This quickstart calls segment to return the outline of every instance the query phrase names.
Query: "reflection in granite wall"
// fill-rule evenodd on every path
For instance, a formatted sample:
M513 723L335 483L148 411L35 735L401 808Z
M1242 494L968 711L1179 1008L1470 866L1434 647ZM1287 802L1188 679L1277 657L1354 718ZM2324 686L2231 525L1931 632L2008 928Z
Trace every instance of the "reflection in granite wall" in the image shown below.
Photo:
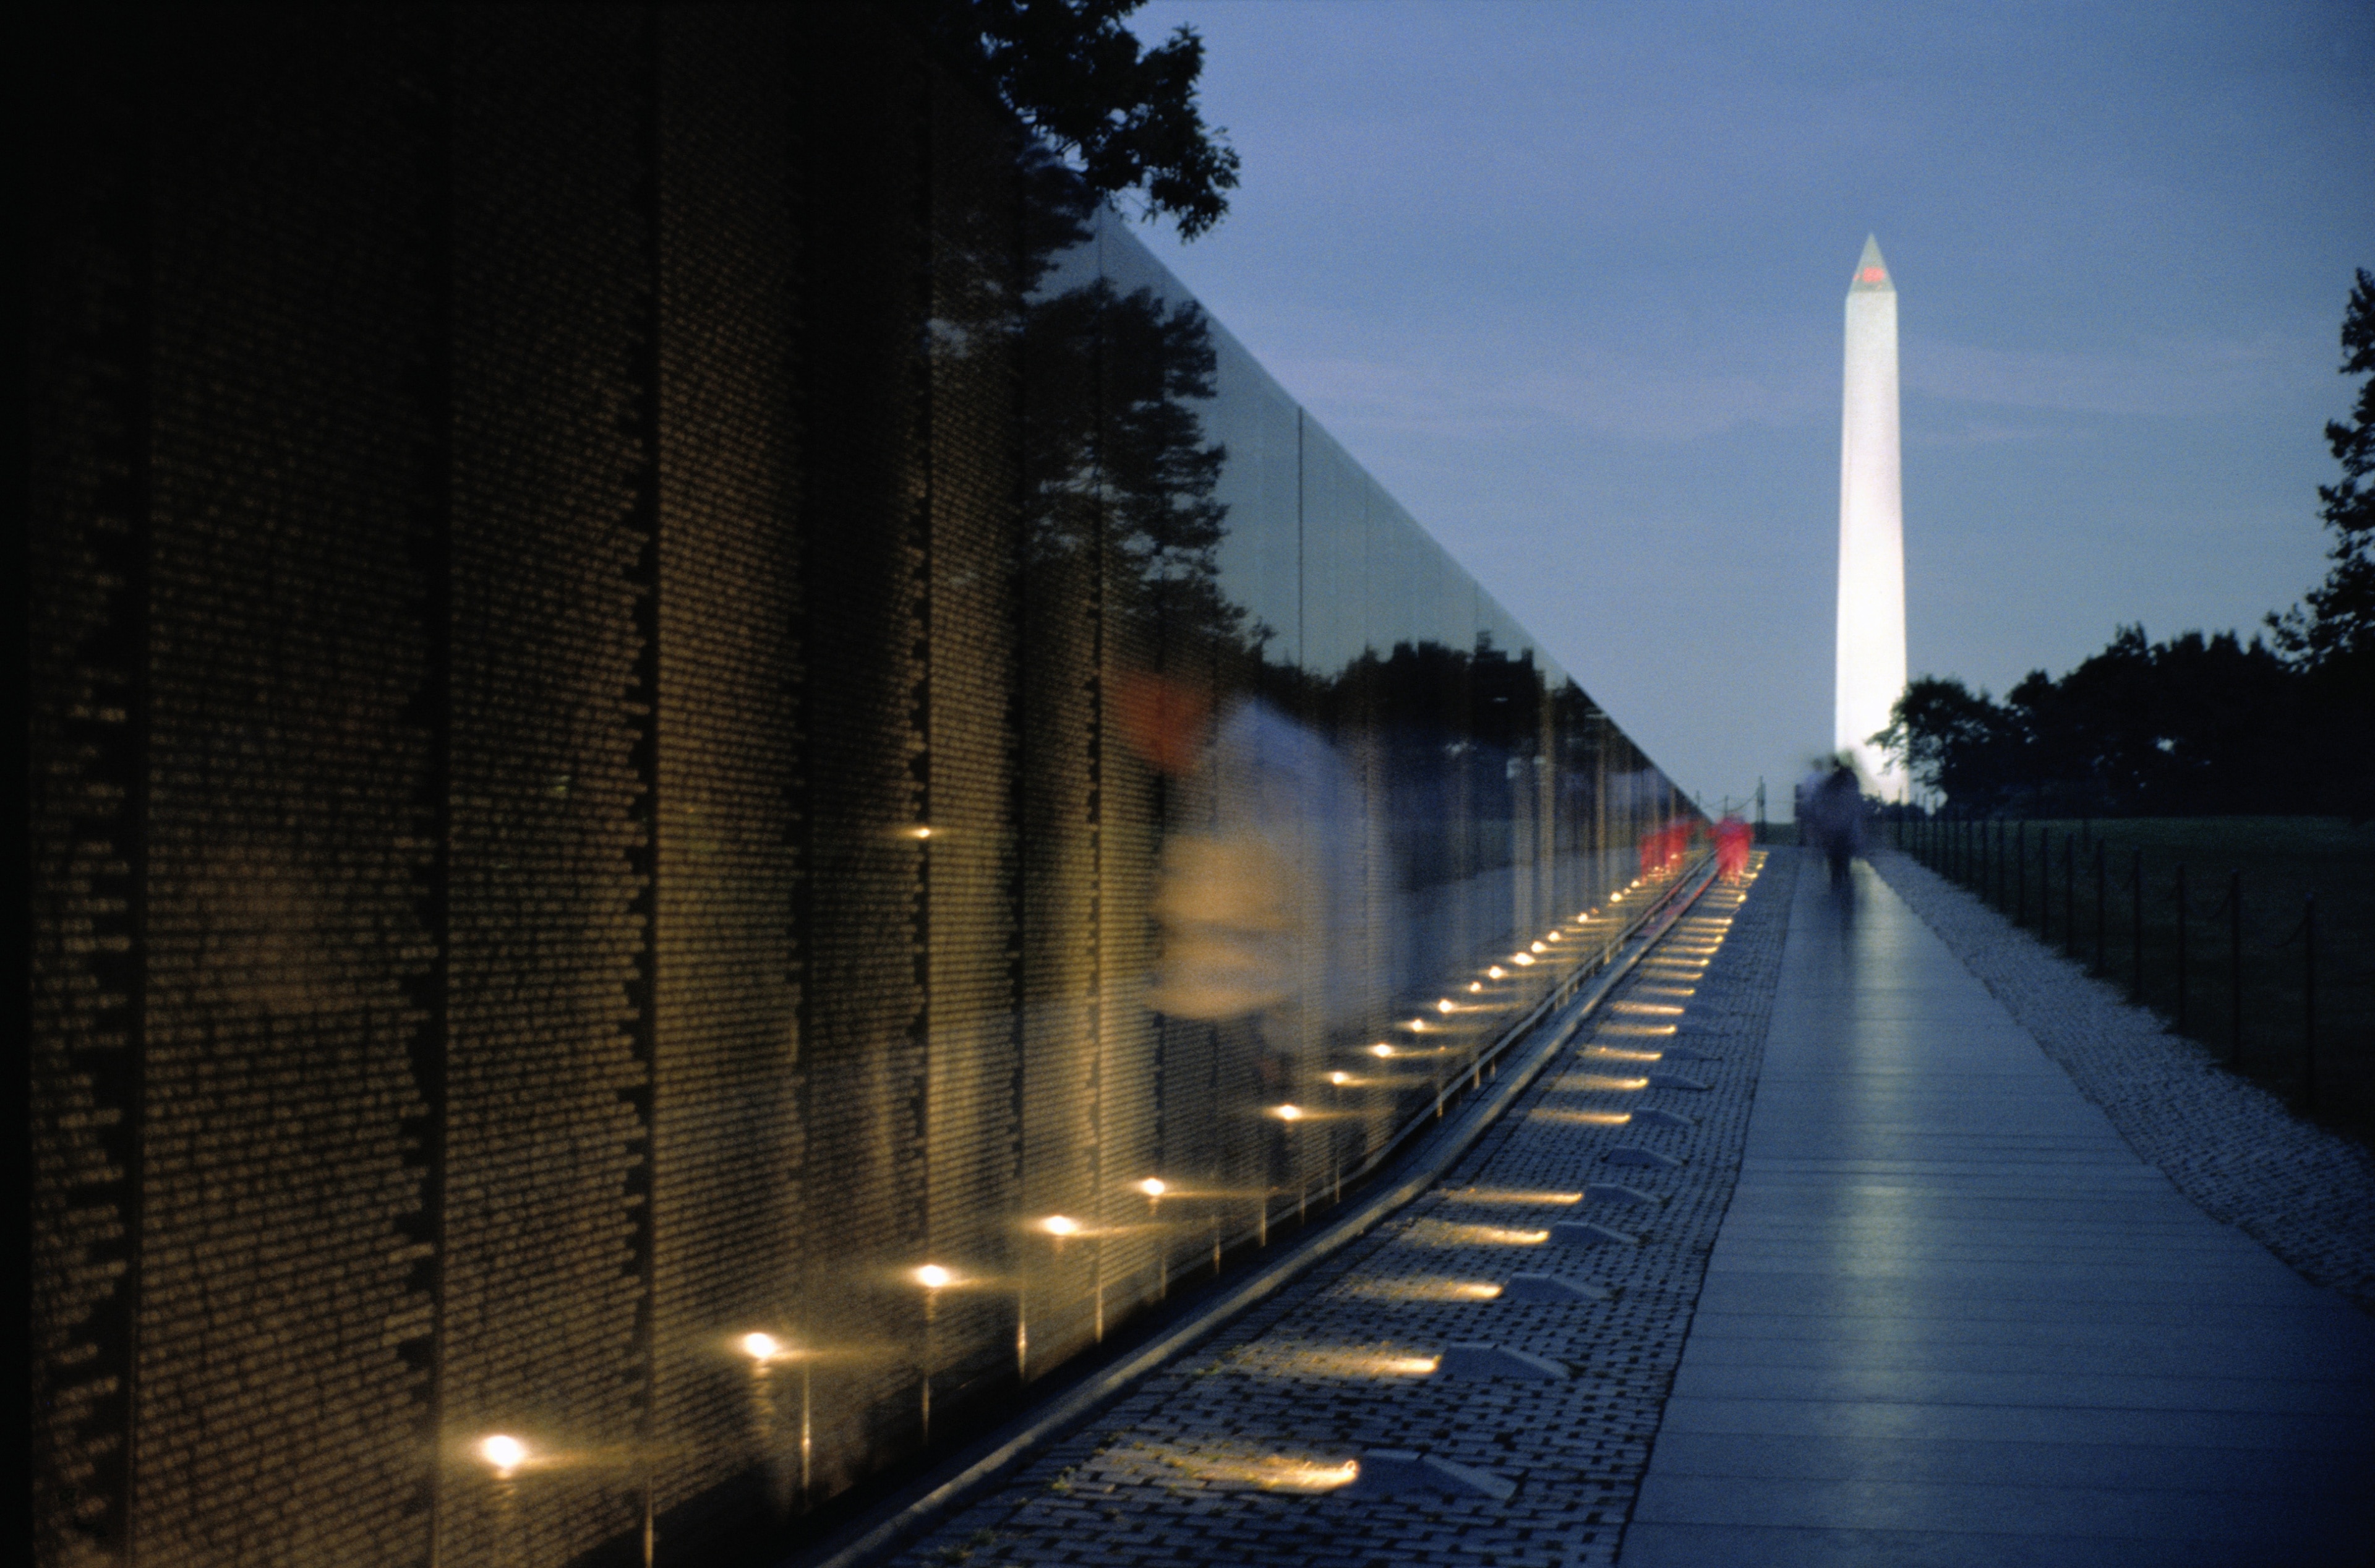
M1587 965L1643 835L1684 808L1619 730L1058 165L920 52L890 8L811 6L92 11L49 59L30 268L31 1496L41 1562L618 1562L758 1560L823 1507L1336 1191L1537 999Z

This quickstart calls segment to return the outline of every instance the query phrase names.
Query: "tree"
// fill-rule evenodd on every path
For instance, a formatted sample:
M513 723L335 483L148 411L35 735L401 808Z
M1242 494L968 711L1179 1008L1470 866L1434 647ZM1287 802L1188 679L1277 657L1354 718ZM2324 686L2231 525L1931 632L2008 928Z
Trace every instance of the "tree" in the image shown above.
M1924 786L1940 792L1960 811L1987 811L2000 807L2018 775L2023 739L2014 715L1982 690L1975 694L1958 678L1924 677L1913 679L1892 708L1890 726L1871 738Z
M2330 420L2324 428L2330 449L2344 468L2340 484L2319 488L2322 516L2337 536L2328 559L2334 563L2325 583L2305 595L2308 607L2267 618L2280 649L2310 666L2361 666L2357 687L2368 684L2364 666L2375 661L2375 277L2358 268L2340 334L2345 358L2339 373L2370 377L2359 388L2350 425Z
M911 0L939 55L994 96L1061 152L1077 160L1080 176L1102 196L1139 192L1142 218L1174 217L1182 239L1194 239L1214 226L1228 211L1225 192L1238 186L1239 158L1216 131L1205 127L1195 93L1203 58L1203 42L1193 29L1182 24L1163 44L1144 51L1124 22L1145 0Z
M2327 579L2304 595L2307 605L2269 619L2277 644L2305 673L2304 706L2317 736L2310 764L2334 784L2337 802L2357 820L2375 816L2375 277L2358 268L2341 327L2342 374L2369 376L2359 388L2350 424L2331 421L2324 427L2329 447L2344 469L2339 484L2320 487L2321 514L2335 536Z
M1911 682L1892 711L1892 725L1873 737L1923 784L1944 794L1956 810L2026 815L2186 814L2297 810L2332 797L2336 771L2324 765L2313 725L2303 724L2310 673L2287 664L2256 637L2246 644L2234 633L2189 632L2156 644L2140 626L2122 626L2109 644L2058 678L2032 671L1998 702L1954 679L1925 677Z

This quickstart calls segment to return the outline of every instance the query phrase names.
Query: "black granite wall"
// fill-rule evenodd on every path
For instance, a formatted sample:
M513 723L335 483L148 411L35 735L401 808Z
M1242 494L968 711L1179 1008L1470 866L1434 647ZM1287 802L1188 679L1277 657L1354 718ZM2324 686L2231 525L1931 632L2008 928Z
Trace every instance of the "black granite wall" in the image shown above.
M1634 838L1680 808L1670 787L1574 686L1481 610L1445 631L1432 601L1482 594L1447 565L1372 586L1364 653L1317 654L1272 580L1320 525L1294 408L1265 406L1272 446L1216 439L1254 368L997 112L871 6L86 9L40 50L30 253L30 1441L35 1555L43 1563L723 1562L796 1541L807 1513L966 1420L1358 1164L1541 987L1499 990L1400 1080L1321 1088L1501 949L1582 911L1631 875ZM1175 1017L1149 1006L1165 845L1224 819L1223 739L1189 757L1163 739L1235 713L1307 739L1333 779L1327 899L1278 1003L1258 1017ZM1386 518L1361 557L1388 575L1421 536ZM1325 1126L1288 1138L1265 1108L1333 1095Z

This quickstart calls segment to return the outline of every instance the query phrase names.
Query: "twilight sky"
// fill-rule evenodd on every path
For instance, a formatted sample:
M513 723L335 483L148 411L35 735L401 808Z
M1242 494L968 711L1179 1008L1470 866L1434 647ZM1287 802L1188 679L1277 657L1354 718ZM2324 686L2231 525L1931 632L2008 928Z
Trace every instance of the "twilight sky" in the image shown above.
M1244 183L1223 226L1189 246L1152 227L1140 233L1297 398L1692 792L1738 797L1764 775L1786 816L1789 784L1829 738L1843 300L1865 233L1876 233L1900 293L1909 667L2003 690L2032 667L2059 673L2137 620L2152 634L2252 626L2322 576L2314 486L2337 475L2319 431L2349 406L2336 336L2354 266L2375 268L2375 10L2359 4L1576 5L1478 0L1153 0L1132 22L1149 39L1189 21L1207 40L1204 111L1242 153Z

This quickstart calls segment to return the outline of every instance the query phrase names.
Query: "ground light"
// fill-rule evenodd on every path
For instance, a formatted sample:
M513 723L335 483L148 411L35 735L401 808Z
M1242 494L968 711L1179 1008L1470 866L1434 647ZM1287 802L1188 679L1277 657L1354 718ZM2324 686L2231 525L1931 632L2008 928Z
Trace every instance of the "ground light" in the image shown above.
M805 1500L810 1486L813 1452L811 1369L808 1359L774 1334L755 1330L741 1336L736 1344L750 1362L753 1424L762 1453L765 1456L772 1501L780 1513L790 1503L788 1478L780 1474L773 1456L780 1450L776 1436L780 1422L774 1375L783 1362L798 1360L799 1366L800 1399L798 1443L799 1495Z
M913 1273L914 1279L925 1288L925 1338L920 1393L921 1437L925 1445L929 1444L936 1308L939 1292L956 1281L954 1274L943 1266L928 1264L918 1267Z
M499 1480L507 1480L531 1458L531 1450L520 1439L506 1433L493 1433L482 1438L475 1447L479 1457L491 1468Z

